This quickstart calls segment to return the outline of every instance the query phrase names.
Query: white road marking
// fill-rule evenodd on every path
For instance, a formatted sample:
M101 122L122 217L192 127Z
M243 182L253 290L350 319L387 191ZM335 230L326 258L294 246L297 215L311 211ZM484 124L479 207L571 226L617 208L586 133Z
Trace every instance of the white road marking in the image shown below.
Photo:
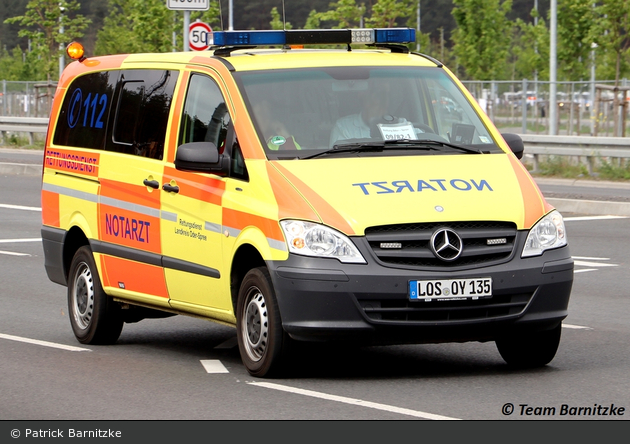
M21 342L48 347L62 349L68 351L76 351L80 352L85 351L91 351L90 349L71 346L45 341L27 338L16 336L4 334L0 334L0 338L14 341Z
M13 252L0 250L0 254L10 255L19 256L31 256L30 254Z
M229 372L221 362L222 361L216 360L200 360L201 363L205 369L207 373L229 373Z
M583 261L575 260L574 263L575 265L591 267L616 267L619 265L617 264L601 263L597 262Z
M574 329L593 330L593 328L584 326L580 326L576 325L568 324L563 323L562 326L563 328Z
M584 269L574 270L574 273L588 272L591 271L597 271L597 269L590 268L588 269Z
M41 211L41 208L37 207L22 206L18 205L0 204L0 208L16 209L20 210L35 211Z
M0 239L0 243L16 243L35 242L40 242L43 240L40 238L24 238L20 239Z
M611 259L609 258L589 257L578 256L572 256L573 259L578 260L600 260L607 261Z
M628 218L628 216L627 216L605 215L607 216L590 216L568 217L564 217L563 220L566 221L579 221L598 220L615 219Z
M248 382L248 384L260 387L292 393L307 396L364 407L410 416L426 419L439 420L459 420L459 418L454 418L430 413L403 408L351 398L302 389L291 387L273 383L263 382Z

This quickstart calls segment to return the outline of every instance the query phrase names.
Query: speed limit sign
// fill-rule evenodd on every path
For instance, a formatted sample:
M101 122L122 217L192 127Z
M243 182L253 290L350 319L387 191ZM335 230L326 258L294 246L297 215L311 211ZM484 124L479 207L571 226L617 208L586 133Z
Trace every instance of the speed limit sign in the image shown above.
M196 21L189 26L189 46L191 50L198 51L202 51L208 49L208 47L212 45L213 42L212 31L211 27L207 24L200 21Z

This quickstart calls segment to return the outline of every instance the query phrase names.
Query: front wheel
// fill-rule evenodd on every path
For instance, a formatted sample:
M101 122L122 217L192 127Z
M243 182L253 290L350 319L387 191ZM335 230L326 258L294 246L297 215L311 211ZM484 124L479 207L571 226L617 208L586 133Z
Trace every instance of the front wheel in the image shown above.
M247 273L240 287L237 304L237 336L240 354L247 371L254 377L268 377L278 373L281 366L285 348L288 342L288 337L283 330L278 306L268 270L264 267L260 267L251 270Z
M496 340L496 345L500 354L507 364L516 367L525 368L540 367L549 363L554 357L556 353L560 342L562 325L561 324L550 330L532 333L527 333L516 336L510 336Z
M70 320L73 331L79 342L86 344L112 344L116 342L123 328L123 320L118 305L103 291L98 273L91 250L88 246L83 246L77 250L71 264L68 285L68 304Z

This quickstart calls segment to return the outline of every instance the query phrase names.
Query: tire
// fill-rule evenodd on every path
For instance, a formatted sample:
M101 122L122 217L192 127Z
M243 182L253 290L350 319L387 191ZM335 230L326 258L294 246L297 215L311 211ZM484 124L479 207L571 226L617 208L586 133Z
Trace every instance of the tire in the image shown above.
M508 365L521 368L531 368L544 366L551 362L556 353L560 342L562 325L560 323L558 326L550 330L516 336L512 336L496 340L496 345L499 352Z
M278 306L268 270L264 266L249 271L244 278L240 287L237 302L237 335L239 350L242 361L250 375L257 377L267 377L276 376L280 373L289 339L283 329Z
M68 282L68 305L70 321L73 331L78 341L85 344L114 344L119 337L123 327L123 322L119 306L103 291L97 269L94 261L92 252L88 246L83 246L77 250L72 260Z

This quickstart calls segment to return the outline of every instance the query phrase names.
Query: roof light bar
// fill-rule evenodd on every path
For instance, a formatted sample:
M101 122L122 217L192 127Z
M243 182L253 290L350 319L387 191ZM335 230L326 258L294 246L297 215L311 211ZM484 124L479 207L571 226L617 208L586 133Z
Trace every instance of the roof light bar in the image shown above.
M415 42L415 28L379 28L373 29L361 28L363 29L293 30L232 31L219 31L213 32L214 46L247 46L292 45L319 44L402 44Z

